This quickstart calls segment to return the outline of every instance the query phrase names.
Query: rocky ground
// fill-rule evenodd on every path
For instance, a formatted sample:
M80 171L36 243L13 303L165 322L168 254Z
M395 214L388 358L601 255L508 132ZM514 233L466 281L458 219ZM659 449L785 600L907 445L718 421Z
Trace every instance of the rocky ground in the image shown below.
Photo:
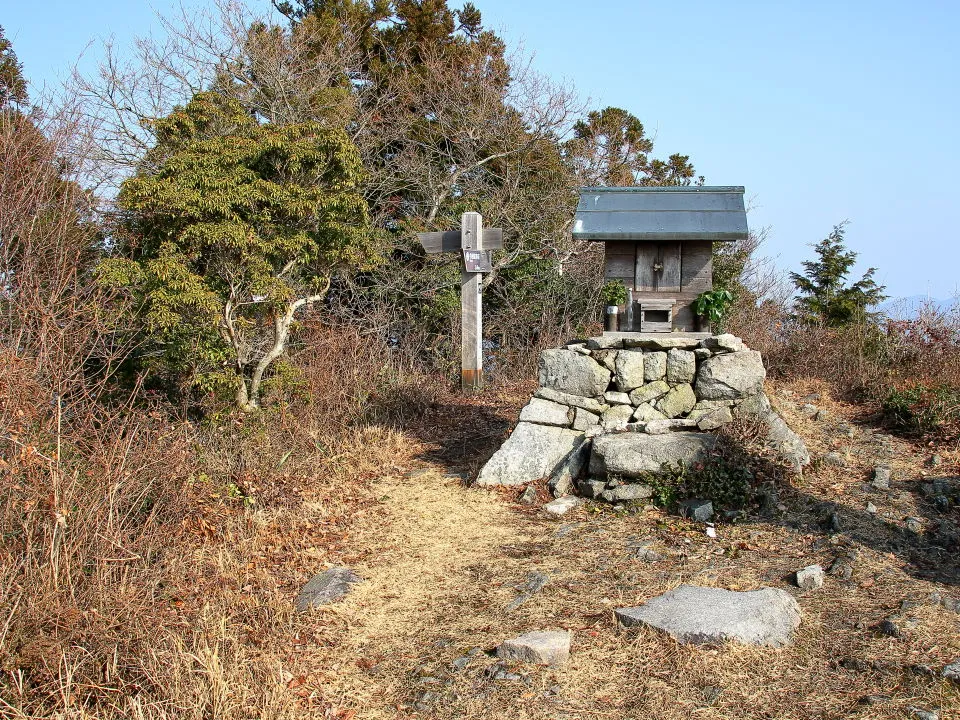
M705 525L650 507L584 503L557 517L542 511L550 497L546 487L537 487L520 503L521 488L480 490L465 485L503 438L530 388L437 406L406 433L405 451L370 484L376 501L355 521L343 560L362 578L342 599L298 616L290 686L307 703L323 695L334 718L647 718L713 717L720 718L950 718L960 713L960 685L943 673L960 655L960 563L957 546L958 454L893 438L872 425L867 409L831 400L822 389L800 383L780 387L768 382L766 389L776 408L803 438L815 459L814 466L734 524ZM622 629L614 617L618 608L636 606L682 584L738 590L772 587L788 592L799 604L802 619L791 644L784 648L682 645L653 628ZM497 656L496 648L504 641L540 629L571 632L570 659L552 667ZM823 585L799 589L794 572L816 564L824 568Z

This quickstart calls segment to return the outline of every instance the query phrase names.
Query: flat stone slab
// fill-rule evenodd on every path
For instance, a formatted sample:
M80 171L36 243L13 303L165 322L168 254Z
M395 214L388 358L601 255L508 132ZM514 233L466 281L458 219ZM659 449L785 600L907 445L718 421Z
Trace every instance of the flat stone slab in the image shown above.
M340 599L350 592L352 585L363 580L349 568L343 567L335 567L314 576L301 590L295 602L296 609L301 612L332 603Z
M791 643L793 632L800 624L800 609L793 597L783 590L772 588L743 592L687 585L682 585L637 607L617 609L615 613L618 620L625 627L646 625L664 631L682 644L717 644L728 642L774 647L781 647Z
M490 459L480 472L476 483L481 486L523 485L554 474L568 457L582 443L582 433L570 429L524 422L519 422L511 435Z
M572 633L568 631L541 630L529 632L515 638L502 642L497 649L497 655L500 659L526 662L554 666L563 664L569 657Z
M617 475L630 478L639 477L646 473L661 473L663 463L676 463L681 460L688 466L707 459L716 442L716 437L712 434L679 431L660 435L651 435L640 433L630 433L603 435L594 439L589 468L591 474L596 476Z
M567 495L556 499L543 505L543 510L550 515L559 517L564 515L578 506L581 501L579 497Z

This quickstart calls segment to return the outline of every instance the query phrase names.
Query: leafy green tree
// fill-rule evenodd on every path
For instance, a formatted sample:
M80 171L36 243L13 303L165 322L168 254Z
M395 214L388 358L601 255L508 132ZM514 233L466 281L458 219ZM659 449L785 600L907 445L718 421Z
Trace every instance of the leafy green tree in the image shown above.
M344 131L309 122L282 126L258 123L238 101L205 91L155 124L157 144L143 159L139 173L122 184L118 205L123 215L118 256L104 263L101 272L105 281L134 288L145 304L146 329L162 356L201 390L233 389L238 407L248 412L259 408L262 381L273 363L283 354L298 311L323 301L337 272L369 269L377 258L359 186L362 178L360 158Z
M885 300L887 296L883 294L885 287L877 285L873 278L876 268L869 268L860 280L850 285L845 284L847 277L857 258L857 253L846 248L844 242L845 222L835 226L829 236L813 246L818 256L818 260L803 262L804 274L791 273L790 277L800 294L795 303L795 318L806 323L817 323L835 327L863 320L868 317L867 309Z
M0 27L0 108L6 108L12 105L23 105L28 101L27 84L22 74L22 64L18 60L11 43L4 35L3 27Z

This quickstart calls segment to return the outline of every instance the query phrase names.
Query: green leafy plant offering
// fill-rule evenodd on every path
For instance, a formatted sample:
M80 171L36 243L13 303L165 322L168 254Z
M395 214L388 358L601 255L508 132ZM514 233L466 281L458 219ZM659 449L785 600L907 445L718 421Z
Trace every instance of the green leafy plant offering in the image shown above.
M607 306L617 306L625 304L627 297L627 291L622 281L617 280L613 280L607 282L603 287L601 292L602 298Z
M727 310L733 301L733 295L729 290L723 289L717 289L706 291L697 296L693 304L693 310L697 315L706 319L712 324L716 324L720 322L725 315Z

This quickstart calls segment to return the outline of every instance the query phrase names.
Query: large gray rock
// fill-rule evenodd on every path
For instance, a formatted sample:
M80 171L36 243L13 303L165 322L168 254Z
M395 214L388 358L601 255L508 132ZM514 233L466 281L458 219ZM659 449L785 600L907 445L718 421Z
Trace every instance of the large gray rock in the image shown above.
M546 631L542 630L529 632L515 638L502 642L497 649L497 655L500 659L526 662L554 666L562 664L569 658L572 635L571 631Z
M587 397L594 397L602 395L609 385L611 373L588 356L564 349L548 349L541 353L539 365L539 384L544 387L550 387L561 392Z
M519 417L519 422L526 422L563 427L569 427L573 421L574 415L573 409L566 405L539 398L532 398L529 402L521 411Z
M714 588L681 585L677 588L651 600L643 606L616 610L616 615L620 623L626 627L645 625L667 632L679 642L686 644L716 644L731 641L745 644L778 647L790 644L793 633L800 623L800 609L796 601L784 590L769 588L747 592L737 592Z
M607 391L604 395L604 401L610 405L631 405L631 401L628 393L617 391Z
M691 385L685 383L675 386L664 396L659 401L657 405L657 409L668 418L675 418L691 411L697 403L697 398Z
M315 575L301 590L295 602L296 609L301 612L332 603L340 599L350 592L352 585L363 580L349 568L343 567L335 567Z
M699 400L687 416L693 419L697 419L710 414L721 408L725 408L729 409L732 405L734 401L724 400Z
M769 412L764 419L767 430L766 441L780 456L783 460L798 470L810 463L810 456L804 442L796 433L792 431L783 419L774 412Z
M681 460L687 465L706 460L717 439L709 434L690 432L675 432L670 434L656 435L633 433L600 436L594 439L588 472L593 475L619 475L623 477L639 477L646 473L659 473L663 463L676 463Z
M629 392L645 383L645 366L644 353L640 351L624 351L617 352L615 362L615 379L618 389L624 392Z
M696 393L698 398L704 400L735 400L761 392L766 373L762 361L760 353L756 351L743 351L716 355L702 362L697 374L696 383Z
M667 353L667 365L666 372L667 382L671 384L692 383L694 379L696 371L696 357L692 351L674 348Z
M534 394L535 397L544 399L582 409L598 414L607 408L606 404L596 399L562 392L548 387L541 387Z
M644 378L646 382L653 382L663 380L666 374L667 353L660 351L644 352Z
M654 401L669 392L670 388L668 384L663 380L659 380L636 389L630 393L630 398L632 403L637 406Z
M490 459L479 473L477 484L483 486L520 485L553 475L572 452L578 448L583 439L582 433L569 429L522 422L518 424L511 435Z

